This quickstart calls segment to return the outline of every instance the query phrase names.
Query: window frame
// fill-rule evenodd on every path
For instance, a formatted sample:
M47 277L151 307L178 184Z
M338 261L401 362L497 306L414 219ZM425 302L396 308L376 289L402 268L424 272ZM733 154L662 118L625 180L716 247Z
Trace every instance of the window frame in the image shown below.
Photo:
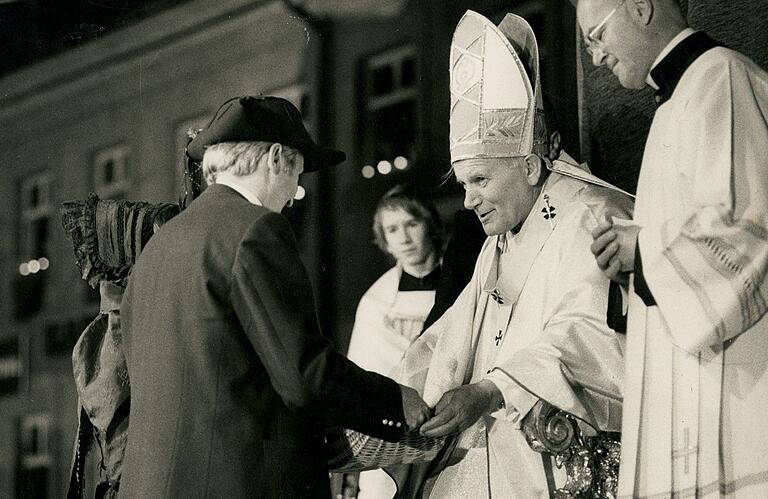
M130 187L130 181L129 162L131 150L127 145L121 143L104 148L95 152L92 157L92 175L94 190L101 199L118 199L124 196ZM109 161L113 161L113 180L108 183L104 177L104 167Z

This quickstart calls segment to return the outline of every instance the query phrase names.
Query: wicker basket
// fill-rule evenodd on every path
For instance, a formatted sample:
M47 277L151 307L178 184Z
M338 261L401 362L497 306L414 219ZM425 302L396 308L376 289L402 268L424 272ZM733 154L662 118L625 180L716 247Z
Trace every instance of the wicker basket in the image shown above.
M404 435L398 442L389 442L352 430L337 427L326 432L325 440L326 446L326 454L329 470L333 472L345 472L362 471L397 464L408 464L432 460L443 446L446 439L442 437L436 438L427 437L414 433Z

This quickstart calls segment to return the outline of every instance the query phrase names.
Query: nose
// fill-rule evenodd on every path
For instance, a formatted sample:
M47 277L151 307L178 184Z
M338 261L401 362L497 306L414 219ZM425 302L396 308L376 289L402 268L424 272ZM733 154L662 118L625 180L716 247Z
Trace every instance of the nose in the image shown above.
M474 210L479 204L479 197L474 193L472 189L466 189L464 199L464 207L469 210Z
M400 231L401 241L401 242L405 244L409 244L412 240L411 233L410 235L410 230L407 229L409 228L404 228Z
M601 49L597 47L593 47L590 51L590 54L592 58L592 62L594 66L602 66L605 62L606 56L605 52Z

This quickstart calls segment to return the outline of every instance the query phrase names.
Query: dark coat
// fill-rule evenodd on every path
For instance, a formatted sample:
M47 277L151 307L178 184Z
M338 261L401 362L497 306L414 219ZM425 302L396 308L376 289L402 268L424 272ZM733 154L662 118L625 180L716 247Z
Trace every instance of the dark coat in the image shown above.
M120 494L121 498L179 497L252 498L327 498L331 496L321 433L326 421L390 440L397 440L405 426L399 387L392 380L361 369L336 352L319 330L313 293L291 229L285 217L250 203L229 187L214 184L151 239L134 267L122 304L124 342L132 391L131 418Z

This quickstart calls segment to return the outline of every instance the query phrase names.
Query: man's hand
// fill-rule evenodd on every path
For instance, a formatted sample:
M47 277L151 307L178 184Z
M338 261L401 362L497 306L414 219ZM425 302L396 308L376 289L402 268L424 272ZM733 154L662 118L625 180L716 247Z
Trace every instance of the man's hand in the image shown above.
M402 398L402 405L408 431L413 430L420 426L429 419L430 413L430 409L420 396L417 391L412 388L402 385L400 387Z
M481 382L462 386L445 393L435 407L435 416L423 425L419 431L422 435L430 437L438 437L462 432L476 422L482 415L492 412L499 404L502 399L502 395L494 384L486 379Z
M634 260L637 237L640 230L640 226L623 223L616 223L609 217L601 223L592 231L593 242L591 246L591 250L596 260L598 266L607 277L620 284L626 286L628 282L628 273L634 270Z

